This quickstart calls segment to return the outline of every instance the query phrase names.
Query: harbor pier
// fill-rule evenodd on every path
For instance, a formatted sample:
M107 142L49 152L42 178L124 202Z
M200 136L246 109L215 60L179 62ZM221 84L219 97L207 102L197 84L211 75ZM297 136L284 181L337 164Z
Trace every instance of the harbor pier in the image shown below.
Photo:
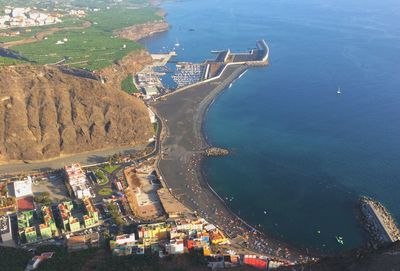
M367 197L361 197L360 202L360 207L362 212L363 218L363 223L373 242L377 244L393 242L400 240L400 232L394 220L390 214L383 205L379 202Z

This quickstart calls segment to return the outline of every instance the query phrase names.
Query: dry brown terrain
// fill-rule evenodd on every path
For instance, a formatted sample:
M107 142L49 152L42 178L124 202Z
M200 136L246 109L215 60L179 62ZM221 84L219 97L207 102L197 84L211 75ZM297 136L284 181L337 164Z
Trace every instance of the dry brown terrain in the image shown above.
M119 37L135 41L139 40L152 35L153 34L161 32L166 31L170 28L167 22L163 20L159 20L161 21L152 22L136 25L130 26L117 31L116 32L116 33ZM160 15L166 14L162 11L160 11Z
M130 74L134 74L143 69L144 66L152 63L152 59L150 54L146 50L142 50L136 51L129 54L122 59L118 61L114 64L110 66L103 69L99 72L102 76L105 82L105 84L114 89L121 89L121 82Z
M57 157L63 154L69 154L115 146L133 145L146 143L153 133L149 118L147 109L141 101L117 89L112 88L95 80L78 77L64 73L54 67L28 66L0 67L0 161L15 160L39 160Z

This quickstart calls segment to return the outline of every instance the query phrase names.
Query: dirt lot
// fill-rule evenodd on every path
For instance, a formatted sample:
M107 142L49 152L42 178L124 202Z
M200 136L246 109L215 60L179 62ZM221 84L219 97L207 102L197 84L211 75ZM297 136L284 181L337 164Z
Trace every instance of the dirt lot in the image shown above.
M40 181L35 181L33 185L32 184L32 188L34 195L39 195L40 193L47 192L50 194L50 199L54 201L59 201L66 198L69 198L68 192L63 180L61 176L57 175L50 175L48 179L43 179Z

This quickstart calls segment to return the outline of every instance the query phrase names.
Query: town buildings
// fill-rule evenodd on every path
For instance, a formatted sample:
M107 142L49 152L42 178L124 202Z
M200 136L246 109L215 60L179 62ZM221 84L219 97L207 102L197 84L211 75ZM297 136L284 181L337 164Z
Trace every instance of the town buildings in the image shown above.
M7 215L3 216L0 216L0 241L1 245L6 246L15 246L15 243L13 239L11 228L11 221L9 216Z
M73 165L67 166L64 167L66 178L69 185L70 191L77 199L82 199L85 197L95 197L94 193L92 192L90 184L86 176L79 163L74 163Z
M110 243L110 248L113 254L113 255L120 256L124 256L134 254L144 254L144 245L139 243L136 239L134 233L130 233L132 234L125 234L117 236L116 236L115 240L111 240Z
M0 29L3 29L19 27L21 28L26 27L41 26L54 24L62 22L60 18L62 15L55 13L49 13L41 11L27 7L9 7L4 10L4 15L0 17Z
M80 223L78 218L72 216L72 211L74 207L72 202L70 201L65 201L67 202L59 203L58 207L61 217L64 232L72 232L79 231L81 228Z

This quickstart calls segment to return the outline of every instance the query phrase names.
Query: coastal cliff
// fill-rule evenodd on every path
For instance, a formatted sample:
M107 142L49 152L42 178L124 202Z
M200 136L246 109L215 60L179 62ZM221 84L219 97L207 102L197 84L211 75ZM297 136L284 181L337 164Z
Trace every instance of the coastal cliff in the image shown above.
M0 103L0 161L19 160L40 160L58 157L64 154L72 154L109 147L142 144L146 143L153 134L146 106L141 101L121 91L117 91L98 81L68 74L55 67L23 65L0 68Z
M142 69L146 65L152 63L151 55L147 51L143 49L129 54L119 61L118 61L112 65L105 68L98 73L103 77L105 84L109 87L117 90L121 89L121 83L129 74L136 73Z
M117 31L116 32L117 35L121 38L129 39L130 40L137 41L144 38L152 35L156 33L167 31L169 28L169 26L167 22L163 20L152 22L136 25L130 26ZM161 14L164 15L164 13Z

